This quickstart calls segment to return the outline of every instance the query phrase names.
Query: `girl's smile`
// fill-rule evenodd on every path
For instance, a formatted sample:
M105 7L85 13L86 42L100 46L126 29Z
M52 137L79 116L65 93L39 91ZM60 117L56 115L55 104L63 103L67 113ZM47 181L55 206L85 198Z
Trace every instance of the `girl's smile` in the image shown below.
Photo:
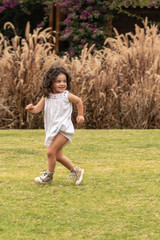
M57 94L55 93L62 93L65 89L66 91L67 86L67 82L66 75L65 75L62 73L60 73L57 77L55 81L54 83L53 81L53 93Z

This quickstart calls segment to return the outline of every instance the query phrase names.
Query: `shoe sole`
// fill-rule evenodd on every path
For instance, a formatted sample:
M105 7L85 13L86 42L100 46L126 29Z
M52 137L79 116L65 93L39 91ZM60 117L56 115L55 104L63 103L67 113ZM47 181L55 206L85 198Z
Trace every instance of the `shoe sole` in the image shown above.
M46 182L42 182L38 180L35 179L37 178L34 179L36 183L41 184L48 184L52 183L52 181Z
M81 182L83 178L84 170L85 169L82 169L80 179L77 181L76 181L75 185L79 185Z

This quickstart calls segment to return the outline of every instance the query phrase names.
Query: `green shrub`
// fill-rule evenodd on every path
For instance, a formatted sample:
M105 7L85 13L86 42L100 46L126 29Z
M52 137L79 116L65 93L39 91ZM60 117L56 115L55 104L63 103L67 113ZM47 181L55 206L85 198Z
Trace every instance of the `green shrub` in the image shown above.
M35 0L37 1L30 0L32 1L24 0L4 0L0 2L0 20L1 18L0 25L0 31L6 36L10 39L14 36L12 31L10 30L4 31L3 28L5 22L12 22L12 23L15 27L18 35L22 37L24 37L25 32L25 28L28 21L31 23L31 30L35 29L37 27L47 27L48 21L48 13L50 10L50 1Z

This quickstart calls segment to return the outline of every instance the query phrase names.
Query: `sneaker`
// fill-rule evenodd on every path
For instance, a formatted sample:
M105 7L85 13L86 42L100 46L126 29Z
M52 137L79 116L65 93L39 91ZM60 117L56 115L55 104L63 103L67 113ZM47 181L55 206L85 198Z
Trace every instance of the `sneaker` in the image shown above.
M53 172L51 172L47 170L47 171L39 173L44 175L41 175L43 176L37 177L36 176L35 181L40 184L48 184L52 182L53 180Z
M84 171L85 170L78 167L74 167L71 171L71 172L68 177L69 180L72 175L75 179L75 185L79 185L81 182L83 178Z

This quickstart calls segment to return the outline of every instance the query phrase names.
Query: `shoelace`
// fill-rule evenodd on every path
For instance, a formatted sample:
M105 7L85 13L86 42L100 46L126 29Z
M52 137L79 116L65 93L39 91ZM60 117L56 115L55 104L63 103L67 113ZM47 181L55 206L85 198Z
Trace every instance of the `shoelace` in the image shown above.
M46 171L42 171L44 172L40 172L40 174L44 174L44 176L47 175L48 172Z
M76 176L75 172L71 172L68 177L68 179L69 181L72 176L75 178L76 181Z

